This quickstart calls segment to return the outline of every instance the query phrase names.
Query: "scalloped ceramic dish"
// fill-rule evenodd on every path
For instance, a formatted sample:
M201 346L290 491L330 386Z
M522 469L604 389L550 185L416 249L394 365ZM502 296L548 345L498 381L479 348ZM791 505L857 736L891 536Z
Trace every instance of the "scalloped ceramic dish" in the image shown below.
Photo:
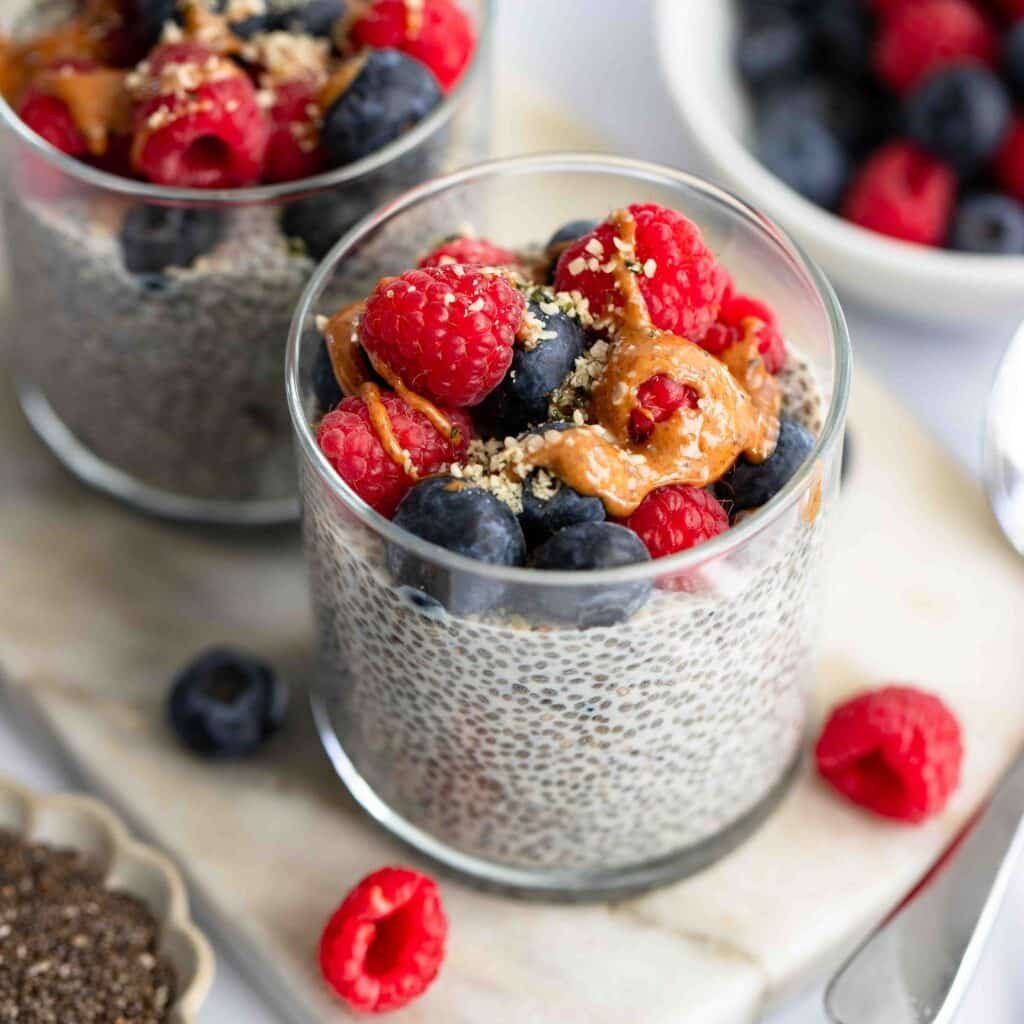
M919 319L965 325L1024 314L1024 257L998 257L958 253L908 244L862 229L807 201L765 168L748 147L753 125L750 104L734 70L732 45L736 29L734 0L658 0L657 33L663 77L703 168L709 175L748 200L789 231L827 273L844 297L849 295L877 309Z
M6 780L0 780L0 828L14 831L28 841L89 853L103 868L108 886L131 894L143 901L160 924L160 952L170 960L176 970L179 992L169 1014L170 1024L195 1024L214 977L214 956L208 942L191 922L185 885L178 871L163 855L131 838L122 822L109 810L95 799L68 794L54 795L36 793Z

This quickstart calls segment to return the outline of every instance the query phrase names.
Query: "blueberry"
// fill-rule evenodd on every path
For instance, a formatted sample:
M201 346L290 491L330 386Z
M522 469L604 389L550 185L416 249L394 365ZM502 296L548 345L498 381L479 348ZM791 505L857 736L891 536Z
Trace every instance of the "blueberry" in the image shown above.
M715 487L716 495L722 502L730 502L734 513L763 506L777 494L795 474L811 453L815 443L814 437L807 428L794 420L783 419L780 424L780 433L775 451L771 457L762 463L754 464L741 458L733 468Z
M346 186L329 192L315 194L288 204L283 213L282 228L287 237L301 241L312 258L320 261L347 231L370 210L374 208L373 196L364 192L359 186Z
M120 238L125 266L131 272L137 274L157 274L170 267L189 267L197 257L209 251L223 237L224 219L222 211L213 209L164 207L152 205L137 205L128 210L122 223Z
M744 81L755 90L779 81L798 78L809 65L813 43L810 26L807 20L776 11L770 11L752 16L742 28L736 47L736 59L739 72Z
M393 49L379 49L371 52L355 79L326 112L322 130L323 142L332 166L349 164L379 150L399 137L429 114L442 101L442 92L434 76L425 65Z
M168 702L169 721L182 743L195 752L210 757L238 757L252 754L279 728L284 718L288 700L288 691L269 664L254 656L230 649L213 649L201 655L179 672L173 683Z
M320 411L326 412L332 410L342 401L344 396L338 383L334 371L326 341L321 341L317 350L311 374L312 386Z
M1003 66L1004 76L1020 102L1024 103L1024 20L1020 20L1006 35L1003 51Z
M541 543L559 531L574 525L606 521L606 512L603 502L596 497L582 495L566 484L559 481L554 482L556 489L553 494L538 495L535 491L538 475L535 470L523 483L523 509L519 519L529 544Z
M605 522L576 524L558 532L534 552L530 565L539 570L587 571L619 567L650 561L650 556L644 544L636 534L622 526ZM538 587L531 615L544 621L586 628L610 626L629 618L645 604L652 590L652 582L644 580L622 584L584 587L585 579L581 578L580 585L572 588Z
M526 543L518 520L508 507L490 493L449 476L435 476L417 483L401 502L393 520L395 524L422 539L456 553L487 564L517 566L525 563ZM459 570L452 571L421 558L396 544L388 544L387 561L399 587L411 587L425 592L455 614L479 613L495 606L502 599L501 585Z
M949 240L950 247L959 251L1004 255L1024 255L1024 205L1009 197L995 193L983 193L969 196L961 201L955 213Z
M178 14L178 0L130 0L128 7L131 27L141 46L147 51L157 44L166 23L175 19Z
M293 6L284 10L279 14L280 28L290 32L330 38L335 22L345 17L347 6L345 0L301 0Z
M545 250L551 256L557 257L565 247L586 235L598 227L600 222L593 220L582 219L568 222L557 229L548 241Z
M871 54L876 29L875 20L865 0L820 0L813 14L818 50L817 55L823 66L855 75L863 75L871 63Z
M760 158L768 169L796 191L818 205L831 209L838 204L850 173L851 163L844 146L824 122L814 116L798 116L780 106L765 112L759 121L757 149Z
M536 303L530 302L528 311L541 325L541 333L554 335L540 338L534 348L516 347L510 368L503 380L488 397L480 410L481 420L491 425L494 434L499 437L514 436L548 419L550 396L564 381L588 345L588 336L577 320L562 312L546 313Z
M1010 121L1011 105L1006 89L990 71L976 66L959 66L932 74L906 100L904 106L905 128L910 139L938 158L947 162L965 176L977 170L989 160L1005 136Z

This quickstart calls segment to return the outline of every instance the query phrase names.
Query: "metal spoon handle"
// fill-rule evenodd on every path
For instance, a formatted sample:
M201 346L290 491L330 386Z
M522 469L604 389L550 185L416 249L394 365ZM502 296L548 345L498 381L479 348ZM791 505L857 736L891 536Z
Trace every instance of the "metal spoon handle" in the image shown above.
M826 1009L834 1024L950 1024L963 998L1001 904L1014 867L1024 849L1024 753L1015 760L984 810L967 826L910 896L850 959L833 980L826 994Z

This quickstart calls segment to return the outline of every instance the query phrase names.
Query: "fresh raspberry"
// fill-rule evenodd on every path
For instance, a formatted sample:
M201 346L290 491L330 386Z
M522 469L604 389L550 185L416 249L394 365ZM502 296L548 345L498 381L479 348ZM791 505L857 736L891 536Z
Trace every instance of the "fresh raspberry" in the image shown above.
M273 183L299 180L319 173L326 167L326 155L320 144L320 113L316 101L316 91L311 82L304 79L298 79L274 85L273 104L269 111L270 129L263 171L263 180Z
M687 486L668 486L652 492L624 523L643 540L652 558L656 559L689 549L713 538L729 528L729 520L724 508L709 491Z
M860 695L834 710L824 727L815 749L818 771L831 785L853 802L891 819L917 823L941 811L959 781L963 753L960 728L956 717L939 698L909 687L893 686Z
M690 386L683 384L664 374L658 374L645 381L637 390L637 405L631 410L629 426L631 438L635 443L643 443L653 434L656 425L666 420L679 409L685 407L692 409L697 407L699 394Z
M317 434L318 446L339 475L367 504L389 519L415 481L384 448L372 423L366 402L358 397L348 397L323 418ZM472 425L468 417L459 412L445 411L460 433L456 441L445 438L423 414L413 409L395 394L384 392L381 397L395 437L401 447L409 456L417 477L429 476L456 460L472 436Z
M953 209L957 184L955 171L908 142L896 141L881 147L866 161L853 181L843 204L843 215L855 224L895 238L937 247L945 239Z
M424 0L421 15L416 15L404 0L376 0L367 12L358 19L352 29L352 39L359 44L377 49L393 47L422 62L433 72L444 91L450 91L461 76L469 62L475 47L475 33L471 19L454 0Z
M996 0L997 3L1007 16L1014 20L1019 19L1024 19L1024 0Z
M504 277L457 265L408 271L399 278L383 278L367 301L360 332L362 344L372 358L383 362L413 390L435 400L462 408L478 405L502 381L512 361L515 338L525 315L525 299Z
M432 879L407 868L385 867L366 877L347 895L326 926L321 939L319 954L321 973L331 988L357 1012L384 1013L399 1009L422 995L435 979L443 962L448 925L437 886Z
M1005 141L995 157L994 166L996 176L1005 191L1020 201L1024 203L1024 115L1018 115L1014 119Z
M639 266L638 280L654 326L698 342L716 318L726 283L725 277L718 272L714 257L705 244L697 226L677 212L655 204L642 204L628 207L636 223L636 262ZM556 270L556 288L560 291L578 291L589 301L590 311L597 318L623 307L623 300L612 273L599 269L616 254L614 240L618 235L615 224L606 222L570 245L560 257Z
M465 266L516 268L519 264L516 254L509 250L496 245L486 240L472 237L460 236L444 242L422 258L418 265L421 268L458 264Z
M30 89L25 95L19 109L18 113L25 124L51 145L63 153L76 157L88 156L89 149L87 140L76 124L66 104L60 99L36 89Z
M730 339L724 348L744 337L746 319L754 319L762 322L756 332L759 352L769 373L776 374L784 370L787 360L787 349L781 333L778 328L776 314L766 303L748 296L729 290L724 298L717 323L725 328L725 336ZM703 347L717 356L721 352L714 349L721 344L720 332L716 332L709 349L707 335L702 342Z
M253 184L261 178L270 126L257 102L255 88L249 78L230 61L195 43L178 43L161 46L149 60L149 82L151 95L140 103L135 113L133 155L135 166L153 183L170 186L200 188L234 188ZM176 65L183 70L174 85L163 92L166 79L173 78Z
M964 0L927 0L920 3L909 3L899 8L885 20L877 37L873 56L875 68L880 77L897 93L909 92L935 70L957 63L976 62L991 67L995 62L999 46L998 34L980 12Z

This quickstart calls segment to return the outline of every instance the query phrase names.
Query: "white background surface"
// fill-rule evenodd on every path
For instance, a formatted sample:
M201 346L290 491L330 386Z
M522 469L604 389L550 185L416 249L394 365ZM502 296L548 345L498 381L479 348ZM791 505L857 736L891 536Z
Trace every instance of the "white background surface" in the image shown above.
M651 3L647 0L499 0L498 63L530 78L597 135L613 140L623 154L689 168L686 140L660 82L652 34ZM895 322L860 309L848 308L858 361L872 367L966 465L977 471L983 406L1000 355L1014 325L948 332ZM1024 916L1024 881L1022 877L1003 913L996 936L957 1024L1010 1024L1024 1019L1024 973L1020 969L1020 922ZM281 1024L246 983L236 964L220 951L218 979L202 1024ZM0 722L0 764L4 773L41 788L60 788L63 778L4 723ZM770 1018L770 1024L822 1024L821 995L819 991Z

